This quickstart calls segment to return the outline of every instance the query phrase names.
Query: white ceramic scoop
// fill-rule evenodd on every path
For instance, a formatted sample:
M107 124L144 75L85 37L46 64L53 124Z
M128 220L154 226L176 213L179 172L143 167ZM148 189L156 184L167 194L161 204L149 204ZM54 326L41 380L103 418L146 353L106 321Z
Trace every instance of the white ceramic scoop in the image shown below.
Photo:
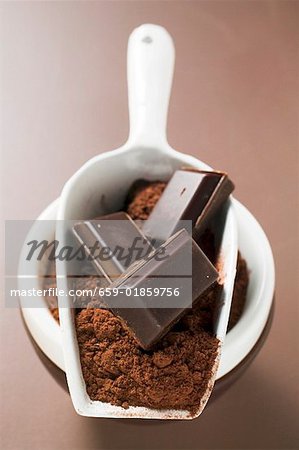
M139 178L168 180L175 170L183 166L190 166L206 170L211 168L196 158L173 150L166 141L166 126L168 105L172 81L175 54L172 39L165 29L159 26L146 24L134 30L129 39L128 48L128 74L130 133L127 143L119 149L96 156L79 169L65 185L60 200L57 221L56 237L62 246L67 244L68 227L60 220L79 219L88 219L100 214L105 214L118 210L122 207L127 192L132 183ZM82 415L100 417L168 419L189 419L198 416L202 411L208 399L214 383L220 356L220 350L213 369L214 375L196 413L192 415L187 410L159 410L142 407L130 407L126 409L106 403L91 400L87 394L81 368L74 321L74 310L70 308L60 308L60 320L64 353L66 374L72 401L77 412ZM215 332L221 343L225 337L229 314L236 268L237 248L237 228L232 204L230 199L220 252L221 256L221 278L224 284L223 296L219 314L215 321ZM57 275L58 289L68 290L67 267L63 261L57 261ZM65 303L66 299L59 297L60 306ZM71 306L71 298L67 298L67 304Z

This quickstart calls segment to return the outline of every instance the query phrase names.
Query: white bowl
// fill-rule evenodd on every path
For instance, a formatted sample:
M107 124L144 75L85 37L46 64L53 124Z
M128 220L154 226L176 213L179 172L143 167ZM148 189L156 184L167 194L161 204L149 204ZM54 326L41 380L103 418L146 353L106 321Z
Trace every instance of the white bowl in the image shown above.
M230 372L241 363L253 348L261 335L270 314L274 292L275 277L273 255L267 238L263 230L255 218L241 203L234 198L233 202L237 219L239 248L248 265L250 276L246 304L241 319L227 335L222 350L222 355L217 375L217 381ZM59 323L55 320L47 307L45 299L41 298L42 308L27 308L25 304L27 299L21 298L20 302L24 319L31 334L36 343L49 359L61 369L64 370L64 362ZM59 198L46 208L38 218L38 220L44 220L43 229L46 234L43 238L51 240L55 233L55 222ZM24 279L19 276L19 289L27 289ZM25 256L21 254L19 274L25 273L22 264ZM32 287L39 288L37 276ZM36 265L36 274L40 273L38 265Z

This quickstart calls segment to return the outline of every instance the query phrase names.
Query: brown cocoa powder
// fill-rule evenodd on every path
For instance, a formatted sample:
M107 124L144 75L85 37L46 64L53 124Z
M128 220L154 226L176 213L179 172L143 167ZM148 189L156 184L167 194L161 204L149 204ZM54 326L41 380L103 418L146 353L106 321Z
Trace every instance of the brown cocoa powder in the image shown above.
M153 209L155 205L159 199L166 186L166 182L156 181L152 182L144 180L138 180L133 183L130 189L125 203L125 207L127 212L131 217L133 219L146 220Z
M238 255L237 268L231 307L228 326L228 332L237 324L243 312L246 300L247 291L249 280L249 274L246 262L241 256L239 252Z
M204 294L194 309L184 316L174 328L160 341L152 351L146 352L141 349L128 329L124 327L120 319L107 310L94 308L96 299L86 299L87 307L77 312L75 319L83 374L87 391L91 399L111 403L126 408L130 405L151 407L161 409L167 408L184 409L195 411L206 388L211 375L211 370L217 353L218 341L212 334L213 314L222 288L218 285ZM146 220L167 184L161 181L153 182L139 180L133 184L129 192L126 203L126 209L132 218ZM235 325L241 316L245 302L248 283L248 273L246 263L239 253L236 279L229 323L229 330ZM214 261L213 238L207 231L202 242L206 252ZM50 298L50 309L54 317L58 320L58 309ZM90 277L88 288L95 286L96 280Z
M86 384L87 391L91 399L106 402L125 407L130 405L151 407L160 409L171 408L194 410L199 403L211 376L211 369L215 360L218 344L218 340L203 330L198 329L196 333L190 330L171 332L157 345L154 351L146 352L141 349L129 331L123 327L122 322L109 311L98 309L83 309L76 316L76 326L83 374Z

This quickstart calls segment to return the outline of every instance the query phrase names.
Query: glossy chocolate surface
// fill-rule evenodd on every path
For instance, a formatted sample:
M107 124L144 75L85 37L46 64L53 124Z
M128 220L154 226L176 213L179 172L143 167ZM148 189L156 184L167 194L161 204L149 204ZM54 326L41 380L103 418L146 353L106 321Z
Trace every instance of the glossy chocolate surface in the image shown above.
M188 234L186 230L181 230L168 240L147 259L139 261L125 272L110 288L118 290L117 303L113 297L104 298L108 306L113 312L124 320L135 336L142 348L148 349L164 335L208 288L217 280L218 274L214 267L192 238ZM161 249L165 250L162 260L155 258ZM163 290L168 288L172 294L167 296ZM176 289L180 292L178 298L174 293ZM127 292L131 292L133 294L128 297ZM153 293L158 289L158 295ZM150 294L140 295L144 292Z
M234 188L233 184L226 174L221 172L201 171L191 168L187 168L176 171L170 180L157 204L148 219L143 226L143 231L145 235L151 239L155 239L160 244L164 242L177 231L181 228L180 221L188 220L192 221L192 226L196 237L207 227L210 221L225 202Z

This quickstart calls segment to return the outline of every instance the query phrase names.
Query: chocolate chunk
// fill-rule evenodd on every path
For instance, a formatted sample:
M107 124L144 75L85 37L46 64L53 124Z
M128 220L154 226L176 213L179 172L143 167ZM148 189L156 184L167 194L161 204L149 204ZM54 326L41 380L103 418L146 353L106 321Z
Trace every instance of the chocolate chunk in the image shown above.
M209 223L211 219L225 202L234 188L233 184L226 174L222 172L208 171L201 171L190 168L176 171L170 180L148 219L143 226L143 231L146 236L157 241L158 245L164 242L183 226L179 221L188 220L192 221L192 227L195 233L196 240Z
M139 261L132 266L117 280L110 287L111 291L117 291L117 297L109 296L104 298L109 308L126 323L143 349L149 349L160 339L164 336L167 332L192 305L218 278L218 274L214 267L192 238L188 234L186 230L181 230L165 242L161 247L151 254L149 258ZM163 252L163 260L159 259ZM169 296L165 295L169 290Z
M135 261L142 258L151 252L153 248L140 230L135 224L133 220L124 212L118 212L101 217L97 220L82 221L74 224L73 231L80 245L82 245L89 258L96 268L99 274L103 275L109 284L121 274Z

